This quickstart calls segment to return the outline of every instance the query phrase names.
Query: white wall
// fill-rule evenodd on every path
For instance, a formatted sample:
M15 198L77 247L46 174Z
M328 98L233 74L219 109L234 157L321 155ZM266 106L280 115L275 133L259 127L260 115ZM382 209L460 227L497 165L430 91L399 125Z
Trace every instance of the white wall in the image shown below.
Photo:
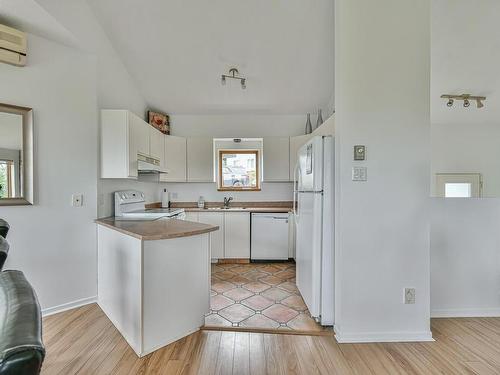
M431 243L431 311L433 317L447 317L500 316L500 199L442 199L436 198L432 200Z
M215 201L222 202L225 197L233 197L235 202L276 201L291 201L293 198L293 192L292 183L262 183L261 187L261 191L255 192L219 191L217 191L217 183L167 183L166 187L170 194L171 201L190 202L197 201L200 195L204 197L206 201Z
M96 70L95 59L79 52L36 36L29 35L29 66L21 68L0 64L0 102L32 107L34 111L35 148L35 206L13 207L0 207L0 216L10 222L11 230L8 237L11 247L6 268L21 269L33 285L44 309L95 296L96 292L96 245L95 228L97 169L97 129ZM72 193L83 193L84 205L80 208L71 208L71 197Z
M383 0L375 2L367 0L336 0L336 69L335 76L338 200L337 205L336 274L336 325L337 339L341 342L426 340L430 339L429 203L430 133L429 87L430 75L430 0ZM351 182L353 146L357 144L367 145L367 161L359 164L368 167L368 182ZM404 305L404 287L416 288L416 305Z
M500 197L500 171L498 167L500 155L500 139L499 102L500 82L498 71L500 60L500 35L498 26L499 2L495 0L481 0L473 2L465 0L441 0L432 2L432 70L431 93L432 123L432 173L441 172L479 172L484 176L484 197ZM439 199L432 199L431 244L431 308L433 316L500 316L500 275L499 271L500 241L498 228L500 220L500 204L498 199ZM474 103L467 109L458 104L449 109L439 96L445 93L468 93L488 96L483 109L477 109Z
M483 178L483 197L500 197L500 122L487 124L479 123L467 124L461 123L433 124L431 132L432 158L431 168L432 174L432 195L435 196L435 173L481 173Z
M96 257L95 226L97 191L105 190L98 179L98 108L126 108L143 115L146 104L124 66L85 0L76 0L64 2L53 0L26 0L22 2L11 0L0 3L1 21L66 45L56 44L35 36L30 36L28 64L27 68L14 68L0 64L1 72L16 82L10 85L8 80L2 80L1 101L34 107L36 139L35 170L41 174L35 186L37 202L34 207L1 208L0 217L8 213L14 228L10 239L16 247L22 247L17 256L9 255L9 267L26 269L32 277L43 307L49 311L57 310L58 306L96 297ZM72 193L84 193L84 208L76 209L69 207ZM92 120L86 115L86 111L92 111ZM11 85L19 91L10 90ZM87 108L90 101L93 109Z
M500 113L500 76L498 72L500 64L500 34L498 24L498 16L500 12L500 2L496 0L441 0L432 2L432 68L431 97L432 123L463 123L467 124L488 123L499 123ZM456 104L451 108L446 107L446 100L439 98L443 94L461 94L464 93L487 96L484 108L477 110L474 102L468 109Z
M216 138L219 137L236 137L240 138L247 137L282 136L288 136L304 134L306 119L306 115L173 115L171 118L171 129L172 135L183 136L208 136ZM312 123L316 124L316 114L311 116Z
M86 0L75 0L62 2L58 0L35 0L60 24L71 33L81 49L88 53L97 56L97 78L98 102L99 108L120 109L128 109L143 117L147 106L146 102L136 87L136 83L130 75L116 51L88 4Z

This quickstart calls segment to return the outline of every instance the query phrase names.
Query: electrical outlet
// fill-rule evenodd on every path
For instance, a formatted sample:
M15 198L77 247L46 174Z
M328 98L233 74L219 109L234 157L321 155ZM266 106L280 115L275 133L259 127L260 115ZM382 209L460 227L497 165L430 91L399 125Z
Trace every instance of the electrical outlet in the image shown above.
M405 288L404 293L404 303L407 304L415 304L415 298L416 292L415 288Z
M367 167L352 167L352 181L367 181Z
M83 195L81 194L73 194L72 197L72 206L75 207L82 207L83 203Z

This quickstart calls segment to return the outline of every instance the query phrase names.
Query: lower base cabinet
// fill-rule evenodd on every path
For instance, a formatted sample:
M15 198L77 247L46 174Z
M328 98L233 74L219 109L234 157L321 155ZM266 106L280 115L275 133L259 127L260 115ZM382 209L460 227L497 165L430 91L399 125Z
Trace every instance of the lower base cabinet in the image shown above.
M198 215L197 221L207 224L215 225L219 226L219 230L211 233L210 245L211 247L211 259L220 259L224 258L224 213L214 212L216 213L208 212L199 212Z
M246 212L226 212L225 214L224 231L224 258L229 259L250 259L250 213Z
M201 212L187 211L185 220L189 221L198 222L219 226L219 230L211 233L210 236L211 259L250 259L250 212L223 212L205 211Z

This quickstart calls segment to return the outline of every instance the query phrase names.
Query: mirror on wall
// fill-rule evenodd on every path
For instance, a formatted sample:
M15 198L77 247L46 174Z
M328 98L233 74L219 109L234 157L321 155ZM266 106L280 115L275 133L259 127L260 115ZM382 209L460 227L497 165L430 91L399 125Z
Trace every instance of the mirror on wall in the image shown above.
M30 108L4 104L0 104L0 206L13 205L28 205L33 204L33 122L32 109Z

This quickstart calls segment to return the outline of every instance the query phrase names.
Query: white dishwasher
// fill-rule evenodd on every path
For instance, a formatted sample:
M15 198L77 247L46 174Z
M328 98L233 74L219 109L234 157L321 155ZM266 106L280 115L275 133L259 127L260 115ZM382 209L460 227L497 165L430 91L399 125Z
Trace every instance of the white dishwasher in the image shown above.
M289 225L288 223L289 217L288 213L251 213L251 260L288 260L289 256Z

